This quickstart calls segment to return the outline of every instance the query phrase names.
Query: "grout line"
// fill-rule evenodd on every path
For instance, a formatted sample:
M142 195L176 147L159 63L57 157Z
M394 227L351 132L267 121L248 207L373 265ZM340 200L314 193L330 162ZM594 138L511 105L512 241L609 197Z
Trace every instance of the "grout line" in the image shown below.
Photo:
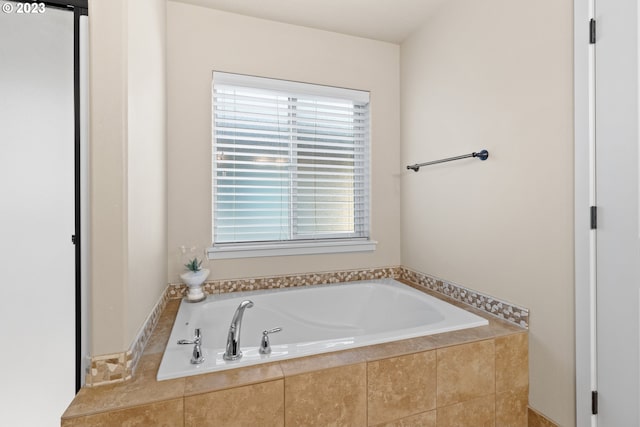
M365 414L367 427L369 424L369 365L370 361L364 360L365 366L365 407L366 409Z

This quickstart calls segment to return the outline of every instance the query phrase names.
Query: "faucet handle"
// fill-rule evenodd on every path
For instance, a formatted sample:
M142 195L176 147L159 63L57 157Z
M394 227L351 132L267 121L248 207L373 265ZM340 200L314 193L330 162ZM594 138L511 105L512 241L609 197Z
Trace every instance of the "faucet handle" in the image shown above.
M266 355L271 353L271 350L270 343L268 335L272 333L280 332L282 329L281 327L277 327L269 330L264 330L263 333L260 345L259 352L261 354L262 354Z
M192 364L199 364L205 361L202 352L201 346L201 342L202 342L200 329L196 328L194 332L194 339L190 340L180 339L177 343L181 345L192 344L194 345L191 361Z
M196 328L194 332L194 339L192 340L188 340L184 339L178 340L177 344L184 345L190 344L194 344L198 345L201 344L201 335L200 328Z

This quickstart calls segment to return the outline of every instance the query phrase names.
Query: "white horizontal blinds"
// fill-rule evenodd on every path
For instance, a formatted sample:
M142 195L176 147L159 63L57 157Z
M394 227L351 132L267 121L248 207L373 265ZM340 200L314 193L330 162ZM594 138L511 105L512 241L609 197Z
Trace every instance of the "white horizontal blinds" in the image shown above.
M369 105L367 92L215 72L213 85L214 173L214 243L219 243L368 237L368 173Z
M278 95L221 85L214 85L214 177L215 181L214 224L214 243L227 242L266 241L289 239L291 194L289 124L287 98Z
M297 161L294 197L294 209L297 213L293 223L295 235L300 238L362 237L368 204L365 204L363 176L366 168L364 151L367 122L366 112L367 104L360 105L347 101L331 101L309 100L299 98L296 106L293 110L295 126L293 130L295 137L294 147Z

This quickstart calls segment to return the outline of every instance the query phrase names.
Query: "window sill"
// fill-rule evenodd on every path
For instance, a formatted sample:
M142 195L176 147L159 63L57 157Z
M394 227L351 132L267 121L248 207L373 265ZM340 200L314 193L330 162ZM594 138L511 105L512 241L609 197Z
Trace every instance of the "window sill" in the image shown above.
M228 244L215 246L208 249L207 252L208 259L227 259L280 256L322 254L360 252L371 252L375 250L377 242L372 240L348 240L346 241L303 241L303 242L238 244Z

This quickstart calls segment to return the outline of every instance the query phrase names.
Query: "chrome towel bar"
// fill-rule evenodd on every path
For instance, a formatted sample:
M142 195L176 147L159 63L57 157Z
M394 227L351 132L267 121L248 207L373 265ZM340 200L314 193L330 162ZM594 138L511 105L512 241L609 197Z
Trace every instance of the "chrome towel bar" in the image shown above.
M479 152L474 152L469 154L437 160L418 164L410 165L406 166L406 168L418 172L421 166L425 166L457 160L473 157L479 158L481 160L486 160L489 156L489 152L483 149Z

